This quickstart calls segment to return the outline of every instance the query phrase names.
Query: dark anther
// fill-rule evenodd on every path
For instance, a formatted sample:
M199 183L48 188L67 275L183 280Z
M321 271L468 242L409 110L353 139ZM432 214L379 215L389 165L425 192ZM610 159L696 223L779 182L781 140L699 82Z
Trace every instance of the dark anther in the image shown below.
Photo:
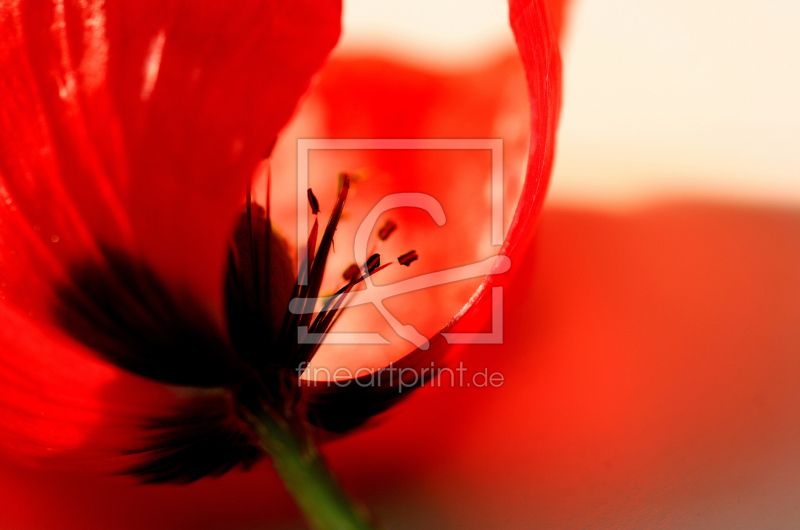
M380 254L375 253L367 260L366 267L368 272L371 273L378 267L380 266Z
M402 255L398 258L398 262L402 265L406 266L410 266L410 264L418 259L418 255L416 251L412 250Z
M318 201L310 187L307 192L309 204L313 214L316 215L318 214L320 210Z
M389 238L392 233L396 230L398 226L395 222L391 220L387 220L379 231L378 236L381 241L384 241Z
M360 269L354 262L344 271L343 276L344 280L350 281L358 275L360 271Z

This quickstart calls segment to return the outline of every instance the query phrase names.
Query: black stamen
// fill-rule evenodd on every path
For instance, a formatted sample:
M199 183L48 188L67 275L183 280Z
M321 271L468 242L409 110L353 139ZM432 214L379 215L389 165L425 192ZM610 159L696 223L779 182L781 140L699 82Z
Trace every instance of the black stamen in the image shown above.
M341 189L316 253L312 250L316 245L316 238L317 222L312 230L313 239L309 238L309 248L305 272L305 281L298 281L297 289L293 298L303 300L299 312L294 312L288 309L282 326L279 350L285 353L291 364L297 365L296 359L304 353L296 350L291 344L296 344L296 332L299 326L308 326L314 317L310 310L319 294L328 255L331 248L333 237L340 219L349 189L350 180L347 174L340 174L341 182Z
M318 201L313 192L311 188L308 188L307 193L308 199L312 214L317 215L320 210Z
M397 228L398 226L395 222L391 220L387 220L379 231L378 236L381 241L385 241Z
M359 274L360 268L354 263L349 265L342 275L345 280L351 281L355 276Z
M398 257L398 261L401 265L408 266L414 261L418 260L418 255L416 251L412 250Z
M368 273L372 273L376 268L380 266L380 255L375 252L367 261L366 266Z
M310 328L310 333L322 335L328 332L342 314L344 309L342 306L345 299L355 286L362 282L368 276L389 266L390 264L379 265L379 254L373 254L364 265L364 271L357 267L357 274L352 277L347 284L334 294L317 314ZM299 374L303 373L303 369L314 356L322 344L322 340L314 343L306 343L298 346L295 361Z
M329 252L331 247L334 234L338 225L350 186L350 179L345 173L342 177L342 186L340 193L320 242L320 245L312 264L310 263L309 282L305 289L301 292L301 297L306 298L307 302L304 305L304 310L301 314L299 320L299 325L307 325L311 319L311 314L306 311L309 300L318 296L322 281Z

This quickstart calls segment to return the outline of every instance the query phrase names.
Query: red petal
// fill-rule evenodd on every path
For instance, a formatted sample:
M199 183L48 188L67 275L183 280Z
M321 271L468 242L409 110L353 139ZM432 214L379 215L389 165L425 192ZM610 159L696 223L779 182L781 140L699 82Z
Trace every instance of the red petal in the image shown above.
M99 447L103 456L131 448L141 418L158 417L177 403L166 388L126 374L92 357L94 353L41 322L39 313L48 308L56 282L67 282L66 268L92 260L103 265L102 246L114 247L146 261L172 289L186 289L219 317L226 237L245 186L259 158L265 155L309 81L338 37L340 2L191 2L53 2L4 2L0 7L0 217L0 318L3 324L0 334L0 423L5 431L3 442L26 454L47 454ZM9 301L28 310L23 314L10 307Z
M466 309L445 327L442 332L464 332L484 329L492 314L492 297L485 294L492 292L492 287L505 287L520 265L515 258L524 254L531 242L553 161L555 133L560 105L560 89L561 65L555 29L551 22L547 1L538 0L528 2L512 1L510 6L511 22L526 71L531 102L531 139L526 178L518 207L501 253L511 258L512 273L488 277L470 301ZM310 385L308 391L312 419L327 428L334 430L344 430L383 410L400 397L398 377L385 376L379 381L393 383L375 386L376 374L363 377L372 382L363 385L353 384L344 386ZM394 363L393 369L428 367L432 362L439 364L446 355L461 349L461 345L449 345L441 332L430 339L430 347L427 351L417 350ZM397 115L401 126L408 117ZM407 395L410 387L406 386L402 395ZM388 137L397 137L397 132L393 131ZM402 179L415 178L404 174ZM424 252L420 252L422 262L425 258ZM425 383L425 378L420 378L419 384ZM424 176L432 176L429 170Z
M552 24L557 36L561 37L565 24L565 18L572 0L547 0L550 17Z
M176 396L163 386L126 373L97 359L92 352L54 329L37 325L26 315L17 311L4 302L0 302L0 350L3 354L0 358L0 445L18 456L60 458L67 462L79 459L83 464L110 465L107 459L137 447L135 440L143 435L140 430L142 418L158 417L178 403Z
M5 202L0 211L2 267L16 269L34 265L47 278L60 274L64 263L100 258L98 245L114 246L143 257L171 287L188 289L208 307L219 314L226 238L238 203L258 159L265 155L314 73L338 38L340 4L339 0L209 2L205 1L60 2L4 2L0 8L0 102L0 194ZM20 277L17 285L4 285L4 292L21 302L27 288ZM35 308L35 296L26 301Z

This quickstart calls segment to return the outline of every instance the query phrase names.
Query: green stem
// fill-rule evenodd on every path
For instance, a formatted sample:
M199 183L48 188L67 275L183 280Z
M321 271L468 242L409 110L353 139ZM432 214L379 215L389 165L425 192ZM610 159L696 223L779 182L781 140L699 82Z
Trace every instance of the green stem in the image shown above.
M311 527L317 530L369 530L373 528L367 510L350 500L327 467L323 458L311 440L295 433L287 422L264 411L253 423L259 437L261 446L271 458L275 469Z

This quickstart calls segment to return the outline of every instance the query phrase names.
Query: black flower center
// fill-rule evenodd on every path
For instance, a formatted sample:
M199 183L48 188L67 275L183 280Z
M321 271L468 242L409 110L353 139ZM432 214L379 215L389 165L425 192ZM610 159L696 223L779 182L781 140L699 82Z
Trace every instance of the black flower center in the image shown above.
M339 194L324 232L320 236L318 219L314 223L302 256L304 273L297 281L285 243L273 230L268 210L251 202L249 188L246 206L231 236L229 260L225 281L227 332L218 329L193 298L164 285L150 268L122 253L108 248L102 249L106 262L75 266L70 275L71 283L58 286L54 311L64 330L111 362L130 372L165 383L199 388L188 394L183 408L148 420L150 436L136 451L146 455L142 463L129 471L149 482L188 482L207 475L219 475L238 463L247 468L262 456L247 418L252 413L273 413L300 432L308 428L299 378L343 310L345 298L366 278L386 267L375 253L363 264L349 266L344 275L345 284L320 308L316 307L329 254L350 186L350 177L341 174ZM398 226L390 220L378 231L378 238L385 241ZM315 216L320 212L319 200L308 190L309 207ZM417 258L413 250L398 259L406 266Z

